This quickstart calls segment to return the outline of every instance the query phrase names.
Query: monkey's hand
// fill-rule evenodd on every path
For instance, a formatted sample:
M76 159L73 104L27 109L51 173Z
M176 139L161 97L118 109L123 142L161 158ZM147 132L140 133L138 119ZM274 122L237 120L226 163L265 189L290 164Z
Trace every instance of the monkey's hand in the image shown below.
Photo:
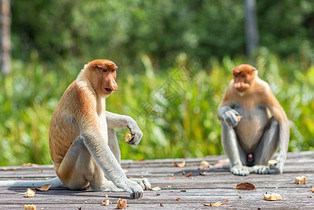
M238 122L239 122L240 118L236 117L241 115L236 111L233 109L229 108L230 109L225 109L221 114L221 119L231 127L233 127L237 126ZM222 107L222 109L223 111L223 108L227 108L228 107Z
M133 137L134 134L134 136L131 140L130 139L127 143L131 145L137 145L140 141L143 135L142 131L141 130L138 125L134 119L130 117L130 118L127 122L127 126L130 131Z
M120 183L116 185L121 188L127 192L130 193L130 198L135 199L137 199L142 198L143 194L143 190L141 186L137 183L128 179L126 179L122 181L124 182L120 182Z

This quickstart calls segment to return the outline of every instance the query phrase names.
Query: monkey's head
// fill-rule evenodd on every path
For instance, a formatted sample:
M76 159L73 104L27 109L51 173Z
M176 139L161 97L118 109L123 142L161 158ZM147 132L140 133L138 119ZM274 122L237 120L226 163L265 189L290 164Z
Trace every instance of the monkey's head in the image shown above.
M113 62L109 60L102 59L98 59L92 61L88 63L86 68L88 73L88 78L91 83L92 86L97 93L100 93L105 95L105 97L109 96L110 94L118 89L118 86L115 80L117 75L116 70L118 68L116 64Z
M242 64L237 66L233 69L233 75L234 87L237 91L242 92L246 91L253 83L257 75L257 69L250 65L246 64Z

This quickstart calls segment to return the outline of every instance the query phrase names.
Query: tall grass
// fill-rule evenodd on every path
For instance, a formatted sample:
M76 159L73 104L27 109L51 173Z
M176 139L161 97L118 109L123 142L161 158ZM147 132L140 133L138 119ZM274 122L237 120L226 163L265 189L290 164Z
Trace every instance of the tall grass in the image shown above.
M144 134L142 141L138 146L130 146L124 143L123 137L127 130L118 130L118 136L122 153L122 158L143 159L181 157L202 157L207 155L222 154L223 152L220 142L220 123L217 117L217 109L222 99L225 90L231 78L231 71L234 66L243 63L243 59L233 60L226 58L219 62L213 59L207 69L199 69L185 54L181 54L172 68L161 71L155 70L147 56L142 56L143 69L138 71L131 71L124 67L120 66L118 74L119 90L107 99L107 109L113 112L132 116L138 123ZM16 60L12 62L13 73L6 77L0 76L0 165L15 165L30 162L45 164L51 164L48 142L48 135L50 119L53 111L66 87L74 80L81 68L76 63L66 62L57 67L46 66L39 62L36 56L28 64ZM314 150L314 66L291 59L281 60L277 57L266 52L261 52L257 60L257 66L261 78L269 82L277 98L284 108L291 122L290 151Z

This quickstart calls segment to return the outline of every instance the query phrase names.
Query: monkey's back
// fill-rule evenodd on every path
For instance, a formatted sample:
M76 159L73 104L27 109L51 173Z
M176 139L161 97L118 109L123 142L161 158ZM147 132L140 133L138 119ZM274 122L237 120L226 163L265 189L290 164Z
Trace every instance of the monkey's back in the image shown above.
M80 135L79 127L71 110L75 110L74 106L77 106L77 97L75 89L76 82L74 81L65 91L59 103L55 109L53 113L50 125L49 136L49 143L51 158L54 163L56 168L60 165L66 153L75 139Z

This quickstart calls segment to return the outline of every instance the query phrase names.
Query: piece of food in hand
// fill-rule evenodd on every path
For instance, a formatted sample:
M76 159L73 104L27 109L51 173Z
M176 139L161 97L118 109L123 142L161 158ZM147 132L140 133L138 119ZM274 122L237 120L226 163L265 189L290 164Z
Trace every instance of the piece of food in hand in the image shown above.
M280 194L273 193L271 194L264 194L264 199L270 201L275 201L282 200L282 199Z
M128 200L119 198L117 202L117 207L116 205L115 209L126 209L127 207L127 201Z
M34 205L24 205L24 210L36 210L36 206Z
M268 163L269 166L275 166L277 163L277 161L275 160L269 160Z
M134 134L128 133L126 134L124 139L126 143L127 143L132 140L135 136Z
M243 117L239 115L235 117L238 119L236 120L240 121L242 118Z
M299 177L295 177L295 183L298 184L306 184L306 177L304 176L297 176Z

